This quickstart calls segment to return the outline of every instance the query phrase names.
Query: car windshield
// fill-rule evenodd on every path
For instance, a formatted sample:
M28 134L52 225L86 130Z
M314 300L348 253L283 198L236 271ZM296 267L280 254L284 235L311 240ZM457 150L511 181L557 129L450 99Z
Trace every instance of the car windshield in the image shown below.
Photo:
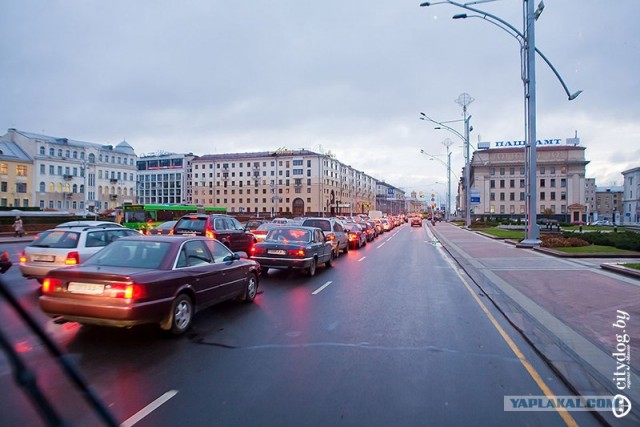
M306 243L310 242L311 238L311 233L309 230L299 229L272 229L268 234L265 239L265 241L288 243L291 242L297 242Z
M50 230L39 234L38 237L30 246L36 247L57 248L77 248L80 234L81 233L67 230Z
M158 269L169 251L171 244L167 242L159 242L140 240L133 241L129 240L118 240L97 253L86 261L83 265L89 265L119 267L126 267L152 269Z

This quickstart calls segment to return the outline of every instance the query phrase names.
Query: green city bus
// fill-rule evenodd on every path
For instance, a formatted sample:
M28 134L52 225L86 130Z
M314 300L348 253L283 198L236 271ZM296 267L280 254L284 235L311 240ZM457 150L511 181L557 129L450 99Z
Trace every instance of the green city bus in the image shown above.
M166 221L176 220L185 215L191 213L205 213L209 214L220 213L226 213L226 208L222 207L187 205L149 204L126 204L116 210L116 217L119 223L126 227L141 231L146 234L149 230Z

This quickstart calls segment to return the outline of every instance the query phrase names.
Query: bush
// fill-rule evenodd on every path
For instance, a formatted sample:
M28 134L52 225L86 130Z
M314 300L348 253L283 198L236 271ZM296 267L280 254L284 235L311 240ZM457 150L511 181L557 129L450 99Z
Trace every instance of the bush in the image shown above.
M590 243L580 238L574 237L548 236L541 236L541 246L549 248L566 247L576 247L589 246Z
M635 251L640 251L640 234L628 231L614 232L599 232L593 232L579 233L569 232L563 233L563 237L568 238L575 238L577 234L581 240L587 241L588 243L596 245L611 246L621 249Z

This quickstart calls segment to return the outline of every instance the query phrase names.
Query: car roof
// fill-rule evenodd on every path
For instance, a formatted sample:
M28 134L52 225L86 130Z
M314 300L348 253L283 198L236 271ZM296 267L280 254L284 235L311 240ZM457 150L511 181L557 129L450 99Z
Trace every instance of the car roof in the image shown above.
M59 224L53 228L68 227L105 227L122 228L126 228L121 225L115 222L107 221L99 221L89 220L85 221L81 220L75 221L70 221Z

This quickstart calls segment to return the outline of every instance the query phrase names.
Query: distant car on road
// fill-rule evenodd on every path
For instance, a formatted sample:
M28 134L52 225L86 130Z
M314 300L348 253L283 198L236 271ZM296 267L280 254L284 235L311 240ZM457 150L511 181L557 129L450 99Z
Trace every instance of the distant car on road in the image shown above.
M141 324L159 324L161 328L175 335L181 334L188 330L197 311L210 305L235 298L250 302L256 297L259 283L259 264L230 251L226 246L215 240L201 237L144 236L138 235L124 238L106 247L82 265L56 269L49 272L43 282L42 295L39 299L40 306L47 315L69 321L115 327L129 327Z
M349 251L349 247L347 235L341 222L334 218L305 218L301 225L320 228L323 232L326 239L332 242L336 258L342 250L345 254Z
M421 227L422 225L422 217L414 216L413 215L410 219L410 225L411 227L416 226Z
M225 214L188 214L180 218L175 225L173 229L173 235L177 236L181 235L190 236L203 236L216 239L230 248L233 252L242 251L249 254L253 245L256 241L255 237L251 232L247 231L241 223L233 217Z
M174 226L177 222L176 220L171 220L173 221L167 221L160 224L153 228L149 229L149 233L147 234L154 235L160 234L167 235L171 234L171 233Z
M103 226L81 226L72 225L64 227L59 226L40 233L34 241L24 248L21 255L19 267L23 277L36 279L41 282L50 270L64 266L80 264L104 247L120 238L128 236L141 236L138 231L123 227Z
M308 276L315 276L316 268L321 263L330 268L334 257L334 249L332 243L326 239L322 230L316 227L294 226L276 226L269 231L264 241L256 244L253 249L252 258L257 261L266 272L269 268L280 269L299 269L307 272Z
M598 220L593 222L592 221L591 225L598 226L608 226L612 224L607 220Z

